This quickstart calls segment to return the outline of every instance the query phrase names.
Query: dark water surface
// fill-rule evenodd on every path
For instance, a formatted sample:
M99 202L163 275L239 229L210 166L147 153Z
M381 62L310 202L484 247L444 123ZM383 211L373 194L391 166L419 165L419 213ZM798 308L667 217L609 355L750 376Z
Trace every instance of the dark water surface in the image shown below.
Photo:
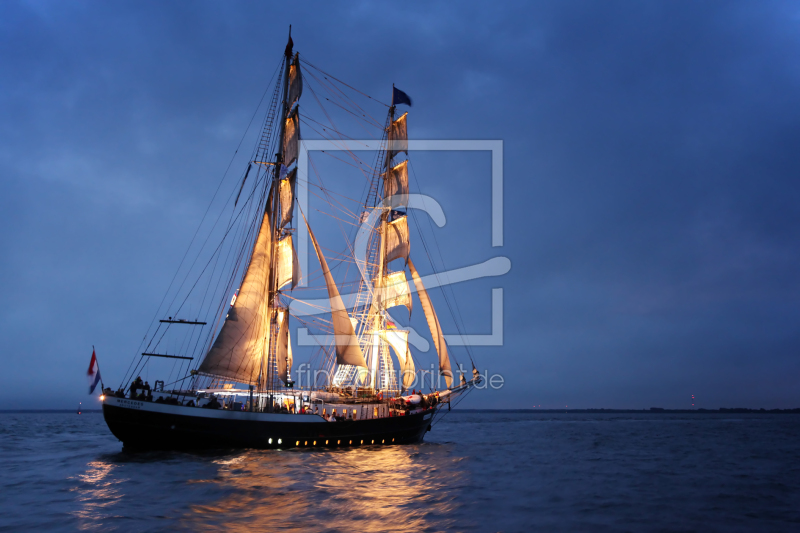
M107 429L100 414L0 414L0 446L4 482L0 494L0 530L197 531L411 531L800 531L800 415L611 415L484 413L452 413L433 428L422 445L331 450L241 451L197 454L177 453L126 453Z

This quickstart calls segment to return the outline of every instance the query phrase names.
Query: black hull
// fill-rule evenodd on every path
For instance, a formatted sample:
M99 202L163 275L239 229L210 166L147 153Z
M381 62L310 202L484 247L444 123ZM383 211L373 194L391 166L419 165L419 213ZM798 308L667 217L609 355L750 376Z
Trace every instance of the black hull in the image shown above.
M103 403L104 418L111 431L124 445L126 449L187 449L248 448L339 447L374 445L408 444L421 442L430 424L434 410L397 417L329 422L316 415L273 414L238 412L159 404L133 400L110 398Z

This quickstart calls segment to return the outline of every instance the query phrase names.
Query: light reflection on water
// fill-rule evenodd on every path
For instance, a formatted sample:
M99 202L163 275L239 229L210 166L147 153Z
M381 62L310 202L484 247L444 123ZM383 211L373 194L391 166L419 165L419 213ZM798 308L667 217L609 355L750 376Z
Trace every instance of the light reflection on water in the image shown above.
M456 508L448 487L466 474L454 467L455 461L427 450L430 445L412 446L373 447L330 451L293 450L286 452L264 451L247 451L231 460L215 461L219 468L210 490L220 493L220 497L201 505L194 505L181 517L180 526L187 529L210 530L223 526L231 532L253 528L266 529L279 527L286 530L391 531L423 530L435 515L446 521Z
M78 509L72 513L79 519L78 528L82 530L90 529L95 519L99 517L107 518L106 508L110 508L120 500L122 494L117 485L124 483L126 479L116 479L108 475L116 468L114 464L101 461L90 461L85 472L77 476L78 485L70 490L77 493Z
M3 461L4 486L0 494L0 531L50 530L127 531L361 531L662 531L667 530L764 531L796 531L800 516L800 417L792 415L741 417L701 415L576 415L485 413L452 414L427 435L427 444L330 450L244 451L205 453L125 453L98 415L38 414L0 415L0 451Z

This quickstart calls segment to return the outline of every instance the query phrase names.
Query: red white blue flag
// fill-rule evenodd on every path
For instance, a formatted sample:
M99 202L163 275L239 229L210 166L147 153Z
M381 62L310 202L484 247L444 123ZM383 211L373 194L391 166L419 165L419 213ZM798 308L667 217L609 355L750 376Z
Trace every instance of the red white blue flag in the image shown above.
M87 376L89 381L89 394L93 394L94 391L97 385L101 382L101 378L98 364L96 356L94 349L93 351L89 367L87 372Z

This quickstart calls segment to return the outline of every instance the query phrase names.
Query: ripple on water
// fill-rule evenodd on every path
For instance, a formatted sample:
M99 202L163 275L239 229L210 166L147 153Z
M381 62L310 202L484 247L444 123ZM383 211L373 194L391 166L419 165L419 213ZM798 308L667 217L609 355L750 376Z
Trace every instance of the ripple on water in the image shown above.
M5 480L0 503L0 528L10 530L32 529L126 531L150 530L249 531L260 529L296 531L616 531L707 530L715 531L796 531L800 516L800 416L786 415L717 418L710 415L573 415L454 412L433 428L426 444L329 450L252 450L193 453L165 452L127 453L109 433L100 414L2 414L0 449L3 453Z

